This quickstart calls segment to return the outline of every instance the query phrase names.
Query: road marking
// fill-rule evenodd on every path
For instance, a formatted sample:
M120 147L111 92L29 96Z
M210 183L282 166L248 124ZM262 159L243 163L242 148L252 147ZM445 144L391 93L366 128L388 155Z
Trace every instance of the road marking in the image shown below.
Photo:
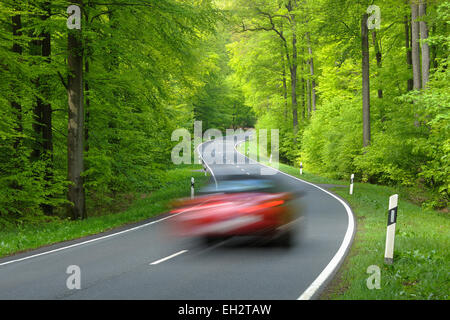
M210 141L208 141L206 142L205 142L201 144L199 144L197 148L197 152L199 155L204 164L205 164L211 173L212 176L215 182L216 188L217 190L218 186L217 180L212 170L208 165L206 161L204 159L200 151L199 150L200 147L204 144L208 142Z
M140 229L157 223L179 215L187 211L192 210L192 208L190 208L163 218L158 220L154 221L135 227L115 233L111 234L101 237L85 241L71 245L52 250L29 256L18 259L13 260L2 263L0 263L0 266L2 266L26 260L53 253L83 245L109 238ZM196 205L198 206L202 204Z
M328 191L312 183L303 180L258 162L261 165L270 168L287 176L312 186L328 194L340 202L346 210L348 217L348 225L346 233L339 249L328 264L319 275L311 284L296 300L311 300L313 297L329 278L334 274L346 255L346 254L350 248L355 230L355 224L353 212L349 206L340 198ZM240 153L236 148L236 146L246 141L244 140L235 144L235 150ZM252 160L248 157L241 153L246 159Z
M180 251L167 257L161 259L154 262L150 263L150 265L156 265L163 262L175 257L182 254L186 252L188 252L188 250L184 250Z
M0 263L0 267L14 263L23 261L57 252L87 244L116 236L133 231L146 227L165 220L179 215L183 213L188 210L183 211L158 220L154 221L135 227L101 237L85 241L71 245L52 250L43 252L41 253L28 256L18 259L12 260L2 263ZM197 147L197 151L203 161L210 171L214 179L216 184L217 189L217 181L213 172L206 162L203 158L199 151L200 146L208 142L204 142Z

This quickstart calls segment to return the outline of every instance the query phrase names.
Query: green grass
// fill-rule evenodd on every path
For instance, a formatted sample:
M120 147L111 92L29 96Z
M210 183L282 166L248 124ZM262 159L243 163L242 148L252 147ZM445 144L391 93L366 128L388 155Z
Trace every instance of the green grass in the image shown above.
M165 179L165 183L163 187L147 196L138 199L126 210L122 212L92 217L85 220L74 221L66 220L60 220L34 225L27 225L0 231L0 257L2 257L21 252L64 241L71 240L103 232L125 225L141 221L156 216L169 210L171 201L180 197L185 197L190 195L190 179L194 176L196 183L196 190L210 177L205 177L204 173L192 171L201 169L201 165L180 167L169 171Z
M322 295L320 299L369 299L373 300L426 299L448 300L450 292L450 224L448 213L425 209L401 198L401 192L399 188L355 182L354 187L354 194L350 196L348 187L343 187L332 188L331 191L345 199L351 206L357 221L357 232L351 250L339 272ZM397 193L400 195L399 201L393 265L384 265L384 257L387 217L387 209L390 196ZM299 176L299 169L283 164L279 164L279 170L310 182L324 184L349 185L349 181L341 181L321 177L303 170L303 175ZM369 290L366 283L369 276L367 269L371 264L379 267L381 271L381 288ZM249 156L255 159L256 149L254 145ZM244 143L238 148L243 153ZM263 163L268 164L267 159L263 159Z

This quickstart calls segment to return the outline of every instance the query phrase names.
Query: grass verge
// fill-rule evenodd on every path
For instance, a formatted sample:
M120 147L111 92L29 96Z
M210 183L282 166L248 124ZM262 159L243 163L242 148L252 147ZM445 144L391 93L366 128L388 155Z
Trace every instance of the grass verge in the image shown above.
M424 300L429 299L448 300L450 292L450 223L448 213L423 208L401 198L401 192L398 188L364 183L354 183L354 195L349 195L348 187L331 187L331 191L345 199L351 206L357 221L357 232L349 254L335 277L322 295L320 299L351 300L407 300ZM397 192L400 196L396 230L394 258L394 265L384 265L384 256L388 205L389 197ZM299 168L279 163L278 170L316 184L342 185L348 186L349 182L324 178L303 170L303 175L299 176ZM369 266L378 266L381 272L380 276L380 289L369 289L367 283L371 274L367 273ZM250 143L250 157L256 159L256 147ZM239 145L238 151L244 152L249 146L247 143ZM271 165L266 157L259 161L267 165Z
M165 180L164 186L158 190L154 191L150 196L138 199L125 211L118 213L91 217L85 220L74 221L66 220L60 220L34 225L27 225L0 231L0 258L17 253L64 241L71 240L103 232L129 224L139 222L152 217L156 216L169 210L171 201L180 197L185 197L190 195L190 179L194 176L196 183L196 190L210 178L205 176L201 171L194 171L203 168L199 165L179 167L168 171Z

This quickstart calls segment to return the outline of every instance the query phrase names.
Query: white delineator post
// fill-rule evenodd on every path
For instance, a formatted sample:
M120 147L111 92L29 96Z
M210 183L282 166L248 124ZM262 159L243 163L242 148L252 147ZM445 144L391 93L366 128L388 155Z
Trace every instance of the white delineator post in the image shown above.
M194 177L191 177L191 199L195 198L194 197L194 191L195 181Z
M350 187L350 189L349 194L352 195L353 193L354 176L354 175L353 173L351 176Z
M394 194L396 195L391 196L389 200L389 208L387 228L386 241L385 256L385 260L384 258L386 264L392 264L393 262L394 247L395 237L396 222L397 218L398 202L398 194Z
M304 174L303 173L303 166L301 161L300 166L300 175Z

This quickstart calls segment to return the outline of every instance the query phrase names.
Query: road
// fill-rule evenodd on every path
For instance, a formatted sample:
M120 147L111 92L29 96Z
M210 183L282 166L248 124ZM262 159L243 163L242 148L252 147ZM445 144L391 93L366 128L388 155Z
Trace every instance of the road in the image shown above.
M351 243L354 231L354 221L350 208L341 200L321 188L277 172L280 178L293 190L304 190L306 195L295 203L298 208L303 207L305 219L296 226L297 244L289 249L233 238L210 246L200 245L198 241L169 237L168 233L171 216L165 215L155 218L138 225L87 238L56 245L2 259L0 259L0 299L181 299L208 300L212 299L249 300L307 299L316 298L320 290L333 275ZM220 184L220 175L226 173L257 174L263 167L253 161L211 164L212 156L223 156L227 159L235 159L239 156L234 148L236 141L243 140L243 135L205 143L202 147L202 156L216 180ZM66 272L70 265L80 266L81 289L68 289L66 282L69 276ZM210 152L213 147L218 154Z

